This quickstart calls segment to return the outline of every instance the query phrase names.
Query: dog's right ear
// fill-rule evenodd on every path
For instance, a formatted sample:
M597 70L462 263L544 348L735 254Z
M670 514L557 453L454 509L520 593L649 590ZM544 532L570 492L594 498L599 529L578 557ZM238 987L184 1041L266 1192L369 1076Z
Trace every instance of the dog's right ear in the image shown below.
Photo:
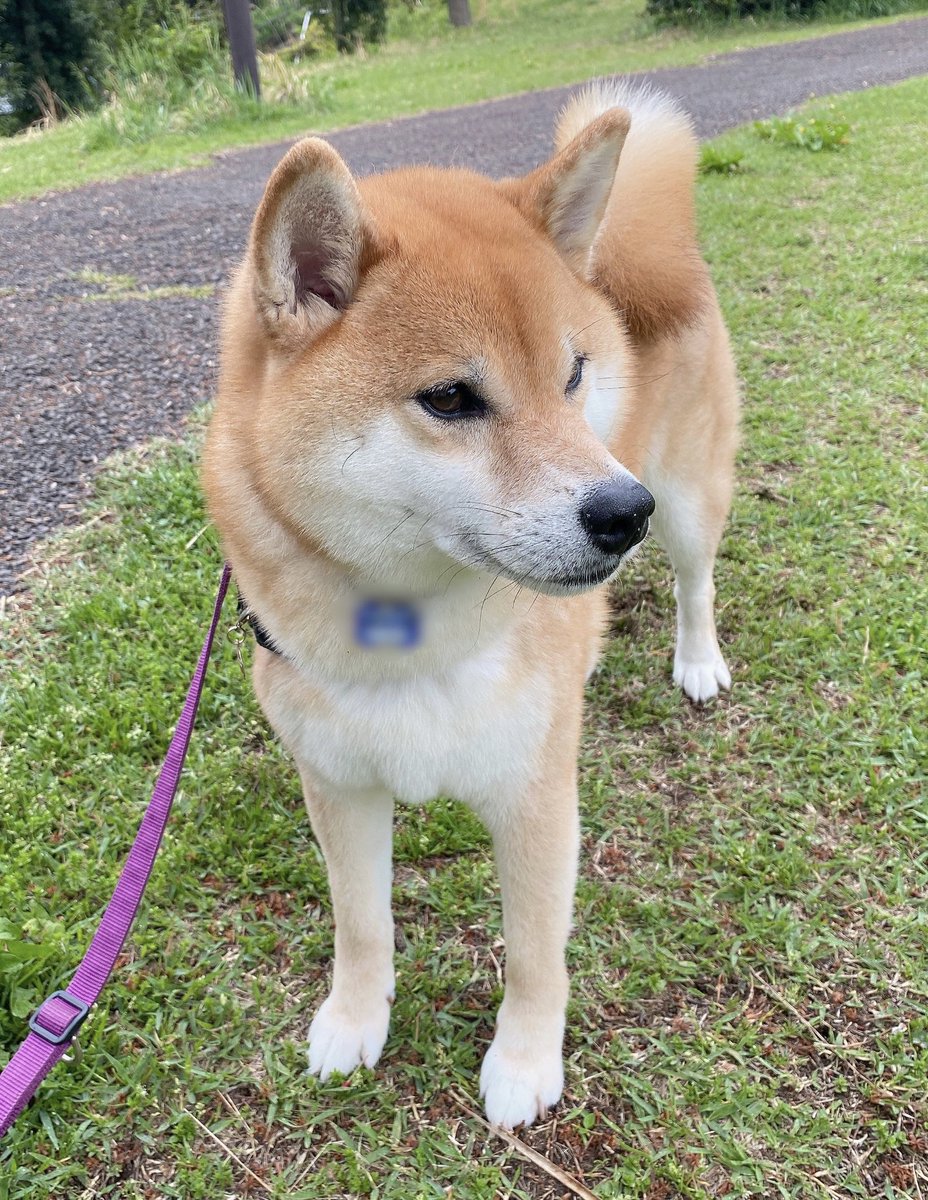
M376 237L365 215L356 183L344 161L329 144L318 138L305 138L291 148L272 173L252 226L250 247L255 304L268 333L295 347L318 335L336 321L353 300L362 270L375 258Z

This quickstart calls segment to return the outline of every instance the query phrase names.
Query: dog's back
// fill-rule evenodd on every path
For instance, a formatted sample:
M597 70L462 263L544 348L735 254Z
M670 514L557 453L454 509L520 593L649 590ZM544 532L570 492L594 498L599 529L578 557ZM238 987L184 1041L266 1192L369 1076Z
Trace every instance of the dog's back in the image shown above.
M643 342L674 335L698 323L712 299L711 283L697 245L694 203L694 184L698 159L698 145L689 116L667 95L627 81L596 83L576 94L560 115L555 132L556 147L561 150L594 119L611 108L626 108L631 114L631 128L625 143L605 217L593 250L594 282L612 297L633 337Z

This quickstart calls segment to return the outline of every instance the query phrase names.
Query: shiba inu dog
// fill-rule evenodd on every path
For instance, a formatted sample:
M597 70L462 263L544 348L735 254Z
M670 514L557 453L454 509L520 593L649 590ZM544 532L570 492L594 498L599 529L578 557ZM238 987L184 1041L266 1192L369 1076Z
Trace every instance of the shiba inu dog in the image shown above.
M333 148L317 138L298 142L273 172L254 220L248 251L225 302L219 391L205 456L205 490L229 560L262 636L253 678L264 712L298 765L311 822L327 862L335 917L335 974L309 1031L309 1067L321 1077L377 1062L386 1040L394 991L391 846L392 804L448 795L471 806L490 829L502 882L507 987L480 1076L487 1116L503 1128L533 1122L560 1098L563 1085L562 1046L568 985L564 961L578 858L576 767L585 681L596 664L607 605L606 584L652 528L673 562L678 615L673 677L692 701L703 702L731 683L714 631L712 567L730 501L739 399L726 331L695 237L693 202L696 143L688 120L666 96L606 84L577 95L558 121L555 156L528 176L494 181L466 171L411 168L357 181Z

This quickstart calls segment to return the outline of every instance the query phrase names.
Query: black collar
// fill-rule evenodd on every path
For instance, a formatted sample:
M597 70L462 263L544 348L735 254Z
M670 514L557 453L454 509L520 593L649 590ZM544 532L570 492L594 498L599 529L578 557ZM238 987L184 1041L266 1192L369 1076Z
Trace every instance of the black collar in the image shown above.
M258 645L276 654L282 653L261 624L254 613L250 611L243 595L239 591L238 600L238 612L240 619L250 625Z

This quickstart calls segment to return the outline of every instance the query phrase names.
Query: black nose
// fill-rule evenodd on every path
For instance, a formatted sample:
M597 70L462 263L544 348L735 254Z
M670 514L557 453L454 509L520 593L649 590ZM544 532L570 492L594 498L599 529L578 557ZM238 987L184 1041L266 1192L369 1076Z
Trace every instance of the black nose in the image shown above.
M655 509L654 498L648 490L631 477L600 484L587 494L580 507L580 521L594 545L605 554L618 556L624 554L646 536L648 529L648 519Z

